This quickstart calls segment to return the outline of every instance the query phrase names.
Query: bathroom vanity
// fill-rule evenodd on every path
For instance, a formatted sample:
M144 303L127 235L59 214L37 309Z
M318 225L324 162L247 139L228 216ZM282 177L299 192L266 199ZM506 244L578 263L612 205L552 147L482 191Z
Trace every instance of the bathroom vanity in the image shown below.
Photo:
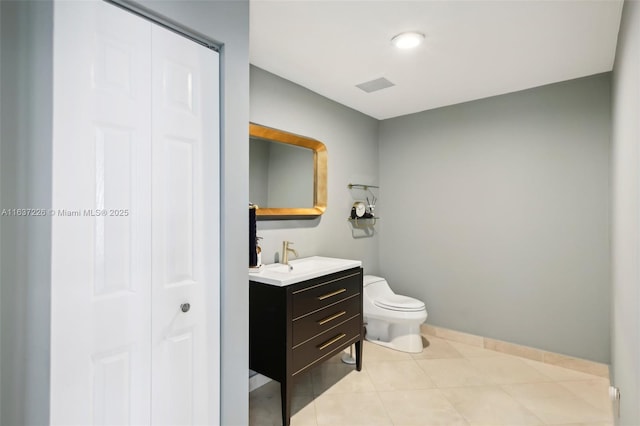
M291 395L293 378L322 363L355 343L356 349L356 369L360 372L362 365L362 342L364 338L362 307L363 272L359 261L314 257L290 262L292 269L287 265L275 265L269 270L250 275L250 341L249 352L251 369L272 379L280 382L283 425L289 425L291 410Z

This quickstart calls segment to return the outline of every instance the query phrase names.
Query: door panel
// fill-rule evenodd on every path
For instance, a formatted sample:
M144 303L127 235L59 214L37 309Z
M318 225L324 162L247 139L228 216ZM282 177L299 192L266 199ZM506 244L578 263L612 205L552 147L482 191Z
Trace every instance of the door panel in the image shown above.
M54 119L52 204L55 215L52 219L51 423L63 425L81 424L150 423L150 397L148 389L151 378L151 362L150 247L151 229L148 217L150 205L150 153L151 97L148 77L151 61L149 49L151 35L150 24L103 2L56 2L54 37ZM97 208L130 210L128 216L97 215Z
M166 155L164 159L167 167L164 174L166 202L164 208L165 214L166 256L164 263L166 267L165 275L166 279L165 286L173 286L183 284L193 285L198 283L194 271L194 245L194 213L194 178L201 180L201 177L194 176L198 171L194 163L194 150L198 150L199 146L198 139L180 139L173 137L165 137L164 141L165 145ZM197 151L195 155L201 155Z
M196 390L193 384L196 379L194 375L196 370L201 370L194 363L194 353L198 344L193 328L187 328L165 337L160 349L162 355L161 359L168 363L172 363L172 368L162 372L162 379L166 384L165 388L169 391L163 395L170 395L171 401L169 406L158 406L154 411L154 421L160 424L174 425L179 424L202 424L203 420L197 421L194 403Z
M102 216L102 211L111 206L130 206L132 195L132 174L134 166L131 156L135 141L135 136L131 130L102 126L97 126L96 131L96 186L95 219L95 295L112 295L119 292L134 291L136 284L131 279L132 236L131 221L127 219L129 212L125 209L118 209L119 216Z
M130 384L132 380L131 367L131 348L125 348L111 353L94 355L92 360L93 380L93 413L92 424L107 425L125 425L130 423L130 411L131 391Z
M162 28L153 27L152 58L153 135L152 150L153 172L152 220L153 224L153 381L153 424L216 423L220 420L209 416L217 411L219 347L209 343L219 341L218 297L219 291L219 233L218 118L218 58L216 53ZM183 303L191 305L187 313L180 310Z

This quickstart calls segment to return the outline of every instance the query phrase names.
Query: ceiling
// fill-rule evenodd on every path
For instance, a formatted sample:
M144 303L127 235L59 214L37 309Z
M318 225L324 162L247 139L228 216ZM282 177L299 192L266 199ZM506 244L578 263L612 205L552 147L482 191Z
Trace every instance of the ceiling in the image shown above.
M612 70L622 7L621 0L479 0L409 1L251 0L250 43L250 60L252 64L377 119L383 119L511 92ZM389 42L393 36L404 31L419 31L427 36L422 45L411 51L398 50ZM382 77L396 85L369 94L355 86Z

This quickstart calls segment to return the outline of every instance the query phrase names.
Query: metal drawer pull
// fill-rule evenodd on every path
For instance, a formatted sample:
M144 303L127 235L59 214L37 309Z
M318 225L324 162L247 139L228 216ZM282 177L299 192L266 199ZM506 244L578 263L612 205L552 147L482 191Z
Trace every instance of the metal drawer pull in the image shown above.
M329 322L346 314L346 311L342 311L340 312L335 314L318 321L316 322L320 325L323 325Z
M335 337L321 345L317 346L319 350L323 350L329 346L337 342L347 336L343 333Z
M342 288L342 289L337 290L318 297L318 300L323 300L333 296L337 295L346 291L346 288Z

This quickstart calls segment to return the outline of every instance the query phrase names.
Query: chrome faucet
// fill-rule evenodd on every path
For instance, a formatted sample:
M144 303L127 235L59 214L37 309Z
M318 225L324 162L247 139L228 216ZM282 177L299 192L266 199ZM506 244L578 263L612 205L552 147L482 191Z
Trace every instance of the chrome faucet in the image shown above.
M287 241L283 241L282 258L281 263L284 264L288 265L288 253L289 251L293 253L296 257L298 257L298 253L293 249L288 246L293 244L293 242Z

